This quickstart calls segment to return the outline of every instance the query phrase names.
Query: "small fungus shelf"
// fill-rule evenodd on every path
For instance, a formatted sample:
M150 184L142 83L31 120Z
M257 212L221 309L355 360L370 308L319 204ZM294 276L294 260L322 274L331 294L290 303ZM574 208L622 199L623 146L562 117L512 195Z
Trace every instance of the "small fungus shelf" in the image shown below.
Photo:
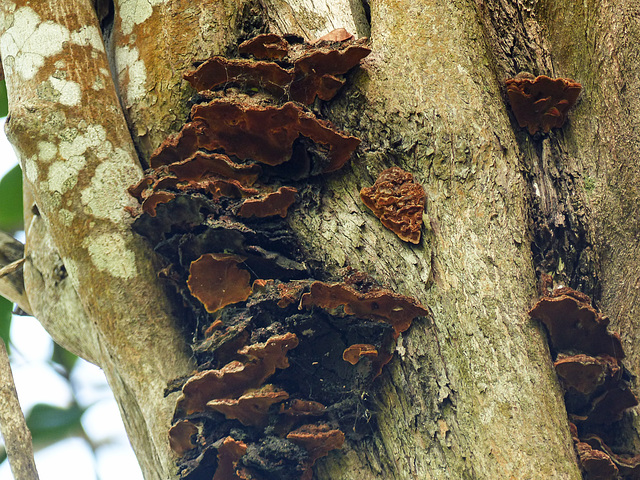
M536 77L527 73L520 73L514 78L506 80L507 93L513 112L520 127L527 128L531 135L541 130L547 134L552 128L559 128L563 126L566 120L568 110L576 103L582 88L580 84L570 79L560 78L553 79L544 75Z

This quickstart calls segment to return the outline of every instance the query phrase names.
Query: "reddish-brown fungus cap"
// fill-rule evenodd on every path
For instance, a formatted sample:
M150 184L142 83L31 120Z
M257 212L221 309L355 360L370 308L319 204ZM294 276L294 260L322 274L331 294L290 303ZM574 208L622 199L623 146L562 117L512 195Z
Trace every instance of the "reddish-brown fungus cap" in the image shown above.
M289 102L280 107L238 104L232 101L218 99L205 104L195 105L192 110L192 121L184 126L179 134L164 141L160 147L155 151L150 160L152 167L176 162L187 158L200 149L214 150L222 147L228 154L235 155L242 159L251 159L272 166L281 164L289 160L292 155L294 141L302 135L317 143L329 147L328 163L323 172L332 172L343 166L360 143L359 139L337 131L329 122L320 120L293 103Z
M383 289L373 290L365 294L358 292L344 284L328 284L321 282L315 282L311 285L310 292L302 295L301 306L306 307L315 306L329 310L333 310L340 306L344 306L345 313L372 320L383 321L392 325L397 334L407 330L416 317L429 315L429 310L413 299Z
M581 91L581 85L573 80L561 78L553 79L543 75L532 79L525 75L506 80L507 92L512 109L520 127L527 127L531 135L542 129L546 134L553 128L561 127L565 121L567 112L575 103Z
M617 479L618 469L609 456L602 451L593 449L589 444L582 442L576 443L576 448L581 465L587 474L589 479L606 480L612 480Z
M250 273L246 270L238 268L238 264L244 261L243 257L225 254L206 254L191 263L189 277L186 283L192 295L202 302L209 313L213 313L228 305L246 300L251 293L250 278Z
M275 63L271 62L258 62L249 60L231 59L217 56L211 58L203 63L195 70L184 75L184 77L197 91L212 90L221 85L230 84L251 88L257 87L279 98L285 94L286 88L294 79L294 73L284 69Z
M167 167L169 171L175 174L180 181L195 180L195 181L214 176L220 176L238 181L244 185L252 185L256 181L262 170L260 166L256 164L243 165L232 162L227 155L212 153L197 152L184 161L172 164Z
M353 365L356 365L362 357L377 357L378 352L375 346L370 344L354 344L345 349L343 353L343 359Z
M294 202L296 197L297 189L290 187L281 187L275 192L269 193L259 198L252 198L245 200L238 211L238 215L245 218L255 217L262 218L278 215L284 218L287 214L288 209Z
M593 407L586 417L589 424L611 424L621 419L624 411L639 404L636 397L629 388L623 385L619 385L606 391L600 396L593 401Z
M582 439L582 442L586 443L591 446L594 450L599 450L607 454L618 468L620 476L624 478L634 479L639 478L640 472L640 454L631 456L632 455L620 455L616 454L606 445L602 439L595 435L588 435Z
M150 215L154 217L156 216L156 208L159 204L168 202L175 198L175 194L170 192L162 191L152 193L142 202L142 210Z
M246 41L239 45L238 49L240 54L247 55L252 55L256 58L261 59L283 59L288 53L289 44L285 39L275 34L262 34Z
M218 450L218 465L212 480L242 480L235 473L236 467L239 460L247 451L247 445L243 442L234 440L231 436L225 438L217 448Z
M195 447L191 440L192 435L196 434L198 430L197 426L188 420L180 420L169 429L169 440L171 449L179 455L182 455L189 450Z
M548 329L553 347L558 351L577 350L593 356L603 354L609 355L619 360L624 357L620 337L614 333L609 333L607 329L609 322L608 318L601 315L585 301L565 292L561 295L542 298L529 312L530 316L543 322Z
M292 399L286 406L281 404L280 413L282 414L295 417L314 416L321 416L326 412L326 408L323 404L314 401L297 399Z
M220 369L198 372L185 383L182 390L182 394L177 403L176 410L177 414L185 415L204 410L207 403L212 400L224 398L237 398L249 389L260 387L266 379L275 373L276 369L283 369L289 367L287 352L298 345L298 340L295 334L289 333L283 335L273 336L265 342L243 347L238 354L246 358L245 363L235 360L229 363Z
M333 30L325 35L320 37L313 41L313 43L316 43L324 41L331 42L342 42L350 40L355 37L344 28L339 28Z
M223 414L229 419L236 419L246 426L265 426L268 419L268 411L273 404L281 402L289 398L288 393L271 385L265 385L258 389L253 389L246 392L237 399L229 398L212 400L206 403L208 408Z
M286 438L296 444L306 449L309 455L309 464L305 472L301 478L303 480L310 480L312 476L311 468L316 460L327 455L329 451L342 448L345 438L344 434L341 430L333 429L325 424L316 425L311 424L305 425L287 434Z
M426 199L426 195L422 186L414 182L413 175L396 166L382 172L372 187L363 188L360 193L363 203L379 218L383 225L391 230L402 240L416 244L420 241L422 225L422 218Z
M584 395L589 395L606 383L620 378L622 371L616 359L607 355L593 357L582 354L569 356L560 355L554 364L558 376L561 380L565 388L574 390Z

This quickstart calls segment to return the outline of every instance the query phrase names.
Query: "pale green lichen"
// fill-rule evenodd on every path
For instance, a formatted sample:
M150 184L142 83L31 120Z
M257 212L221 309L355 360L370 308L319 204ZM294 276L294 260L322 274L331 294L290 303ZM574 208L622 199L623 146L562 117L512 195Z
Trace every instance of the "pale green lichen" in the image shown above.
M126 105L133 105L146 95L146 85L147 77L145 63L139 59L139 52L137 48L131 48L127 46L122 47L117 47L115 52L116 66L120 84L126 92Z
M106 272L112 276L124 279L130 279L137 275L137 269L135 261L135 253L128 249L124 238L121 234L115 233L107 233L95 237L91 236L86 238L83 243L83 247L87 249L92 262L98 270Z

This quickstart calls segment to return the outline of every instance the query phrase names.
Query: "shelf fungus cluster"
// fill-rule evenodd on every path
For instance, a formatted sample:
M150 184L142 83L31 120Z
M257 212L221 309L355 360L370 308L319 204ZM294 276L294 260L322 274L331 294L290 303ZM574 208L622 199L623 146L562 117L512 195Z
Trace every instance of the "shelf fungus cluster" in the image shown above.
M560 78L553 79L544 75L536 77L526 72L521 72L514 78L506 80L507 93L512 110L520 127L527 128L531 135L541 130L547 134L552 128L561 128L565 122L568 110L575 104L582 89L582 85L570 79Z
M640 455L633 455L633 447L625 444L625 435L620 434L625 430L625 411L639 403L629 387L629 376L621 362L624 357L620 337L608 331L609 320L590 305L590 297L565 287L555 290L550 296L542 298L529 313L531 317L542 321L549 332L550 346L556 357L554 363L558 377L565 391L565 404L569 415L572 434L583 469L589 479L640 478Z
M321 175L342 168L360 141L338 130L304 106L315 101L329 101L344 83L343 76L370 51L364 41L357 41L341 30L310 45L293 36L262 35L239 46L240 59L212 58L185 76L197 90L190 117L180 132L164 141L150 159L151 169L129 192L140 202L133 229L147 238L167 263L158 275L174 286L184 306L184 316L194 330L192 350L199 367L190 377L174 381L165 393L180 392L168 443L177 455L179 478L224 480L245 479L311 480L316 460L371 431L375 418L368 415L363 393L391 359L397 338L416 317L429 316L429 311L413 299L388 291L365 274L348 270L342 279L331 278L303 247L287 223L287 214L303 201L311 204L321 190Z

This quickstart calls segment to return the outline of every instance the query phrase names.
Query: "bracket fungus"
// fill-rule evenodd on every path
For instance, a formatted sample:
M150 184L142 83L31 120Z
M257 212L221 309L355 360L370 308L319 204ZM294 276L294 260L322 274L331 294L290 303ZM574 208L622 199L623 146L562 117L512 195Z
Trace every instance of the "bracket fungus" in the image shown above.
M620 422L627 410L639 404L629 387L622 360L624 356L619 335L608 331L609 320L590 305L590 297L563 286L539 300L529 313L531 317L540 320L547 328L551 345L557 356L554 364L558 376L565 390L565 406L572 422L571 429L581 465L590 478L610 479L625 478L635 478L635 466L623 471L618 469L616 456L603 439L596 435L598 442L585 440L594 438L594 433L605 436L607 441L617 443L616 439L621 433Z
M301 306L308 308L314 306L329 310L333 310L339 307L343 307L345 313L372 320L386 322L394 328L396 335L407 330L415 318L429 316L429 310L420 304L414 299L407 297L382 289L375 290L365 293L361 293L343 283L329 284L321 282L315 282L310 286L310 291L302 296Z
M383 225L392 231L401 239L407 242L418 244L421 236L422 222L426 198L425 192L422 186L415 182L412 174L396 166L382 171L372 187L363 188L360 193L362 201L380 220Z
M350 346L344 350L343 355L343 359L353 365L356 365L362 357L372 357L374 358L378 356L378 352L374 345L368 344L356 344Z
M570 79L560 78L553 79L544 75L536 77L527 73L520 73L514 78L506 80L507 93L512 109L520 127L527 128L531 135L542 129L546 134L553 128L559 128L564 124L568 110L575 104L582 88L580 84Z
M205 254L192 263L189 272L190 272L187 284L192 295L202 302L209 313L214 313L227 305L246 300L251 293L250 274L247 270L238 268L238 264L242 263L246 258L225 254Z
M192 330L192 351L199 367L190 377L171 381L166 394L180 390L169 435L170 446L180 457L177 461L179 475L183 480L311 479L314 461L348 441L358 441L370 432L375 418L365 414L368 402L364 394L393 355L396 339L415 317L429 314L417 301L382 288L371 278L356 271L341 283L328 284L317 280L336 279L313 261L285 217L296 204L309 204L320 183L309 178L338 170L347 162L361 140L340 131L322 117L321 102L330 100L345 83L344 75L370 52L365 40L356 40L342 29L310 45L297 36L264 34L239 46L243 59L211 58L185 77L200 91L193 97L190 117L179 133L168 138L155 150L144 178L128 190L142 206L130 209L134 230L147 238L167 263L159 276L176 289L181 298L185 322ZM353 368L350 352L371 359ZM300 104L315 103L313 111Z

